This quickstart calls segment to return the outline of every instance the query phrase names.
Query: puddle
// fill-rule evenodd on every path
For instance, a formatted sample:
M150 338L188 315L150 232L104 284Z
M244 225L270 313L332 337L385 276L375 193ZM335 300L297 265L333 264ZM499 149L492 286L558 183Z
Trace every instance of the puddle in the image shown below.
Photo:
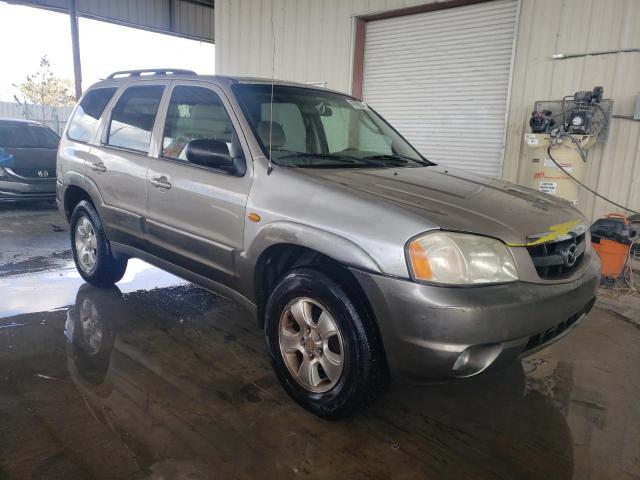
M84 283L70 263L58 270L24 274L1 279L0 346L0 479L43 478L286 478L369 480L439 478L508 479L636 478L640 473L637 451L640 419L636 365L640 361L637 330L598 308L568 337L519 364L470 379L420 388L393 383L385 395L371 408L351 418L335 422L321 420L304 411L285 394L272 371L264 344L263 333L239 306L138 260L133 260L117 289L99 289Z
M0 292L2 292L2 301L0 305L0 318L35 312L44 312L63 308L74 303L79 287L85 283L78 273L73 262L67 262L57 269L0 278ZM137 259L130 259L124 278L116 285L123 293L186 284L184 280Z

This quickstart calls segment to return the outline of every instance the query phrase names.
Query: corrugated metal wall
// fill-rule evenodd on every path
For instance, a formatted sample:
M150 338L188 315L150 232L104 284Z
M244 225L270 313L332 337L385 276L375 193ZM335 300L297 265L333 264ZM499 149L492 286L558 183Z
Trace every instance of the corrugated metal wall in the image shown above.
M272 10L276 42L275 69L276 78L305 82L325 82L328 88L349 92L351 83L351 62L353 50L353 16L368 13L430 2L415 0L272 0L216 0L216 73L267 77L271 76L272 44L271 14Z
M503 176L507 179L525 181L524 172L519 168L523 142L523 134L528 131L528 121L535 100L559 99L578 90L589 90L596 85L604 86L605 97L614 99L614 114L632 115L636 97L640 92L640 53L624 53L559 60L552 60L551 55L555 53L572 53L634 47L640 47L640 0L522 0L516 49ZM589 150L586 183L613 200L640 211L640 122L613 118L607 143ZM617 209L585 191L580 192L580 208L591 218Z
M143 28L155 30L210 42L214 42L214 29L215 23L213 1L199 0L201 2L181 0L76 0L78 15ZM37 6L62 11L69 9L69 2L65 0L6 0L12 3Z
M535 99L558 99L577 90L591 89L594 85L603 85L606 96L615 100L615 113L628 115L632 112L634 98L640 91L640 53L631 53L552 61L551 54L558 52L570 53L594 50L640 46L640 0L521 0L515 62L513 74L503 175L507 179L518 180L522 138L528 127L528 121ZM271 76L272 42L271 17L272 5L276 40L275 77L304 82L326 82L327 87L345 91L350 91L354 27L353 16L430 2L402 0L271 0L230 0L216 0L216 71L221 74L235 74L267 77ZM609 139L605 146L592 149L589 154L586 183L615 200L640 210L640 122L614 118L611 125ZM592 216L616 209L583 192L580 204L587 215Z

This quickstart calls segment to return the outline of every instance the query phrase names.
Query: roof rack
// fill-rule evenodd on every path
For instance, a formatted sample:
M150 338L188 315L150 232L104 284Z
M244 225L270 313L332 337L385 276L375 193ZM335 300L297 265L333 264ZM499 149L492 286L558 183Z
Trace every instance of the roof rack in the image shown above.
M127 70L118 71L114 72L106 78L111 79L118 77L139 77L145 75L196 75L196 72L191 70L182 69L162 68L156 69L149 69Z

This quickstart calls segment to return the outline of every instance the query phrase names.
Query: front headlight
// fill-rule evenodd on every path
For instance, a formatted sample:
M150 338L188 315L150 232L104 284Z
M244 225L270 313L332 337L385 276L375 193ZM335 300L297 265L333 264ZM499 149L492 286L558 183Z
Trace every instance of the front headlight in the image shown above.
M413 240L408 244L407 255L412 275L415 280L452 285L471 285L491 283L500 283L516 281L518 277L514 259L508 247L500 241L492 238L477 235L451 232L436 231L432 233L428 233Z
M0 168L0 178L3 177L7 176L6 172L1 166Z

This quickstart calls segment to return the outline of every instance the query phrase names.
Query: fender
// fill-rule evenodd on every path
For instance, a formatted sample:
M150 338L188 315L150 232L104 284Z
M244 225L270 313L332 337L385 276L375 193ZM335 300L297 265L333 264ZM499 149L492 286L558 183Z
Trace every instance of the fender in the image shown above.
M87 193L100 217L107 236L110 240L117 241L123 240L119 237L120 232L118 228L114 229L114 225L124 225L133 224L136 228L141 228L141 221L140 217L132 215L119 209L110 206L105 203L97 185L92 179L83 174L75 172L67 172L63 176L64 194L65 198L67 190L70 186L77 186Z
M277 221L265 225L252 240L247 249L239 254L237 258L237 271L240 290L251 299L255 300L256 287L254 283L256 266L261 254L270 247L281 244L286 244L309 248L329 257L343 264L372 272L382 273L381 268L373 258L357 244L341 236L308 225L287 221Z
M80 173L72 171L68 171L63 174L62 181L65 191L71 186L76 186L87 192L98 212L100 214L104 206L104 202L96 184L91 179Z

